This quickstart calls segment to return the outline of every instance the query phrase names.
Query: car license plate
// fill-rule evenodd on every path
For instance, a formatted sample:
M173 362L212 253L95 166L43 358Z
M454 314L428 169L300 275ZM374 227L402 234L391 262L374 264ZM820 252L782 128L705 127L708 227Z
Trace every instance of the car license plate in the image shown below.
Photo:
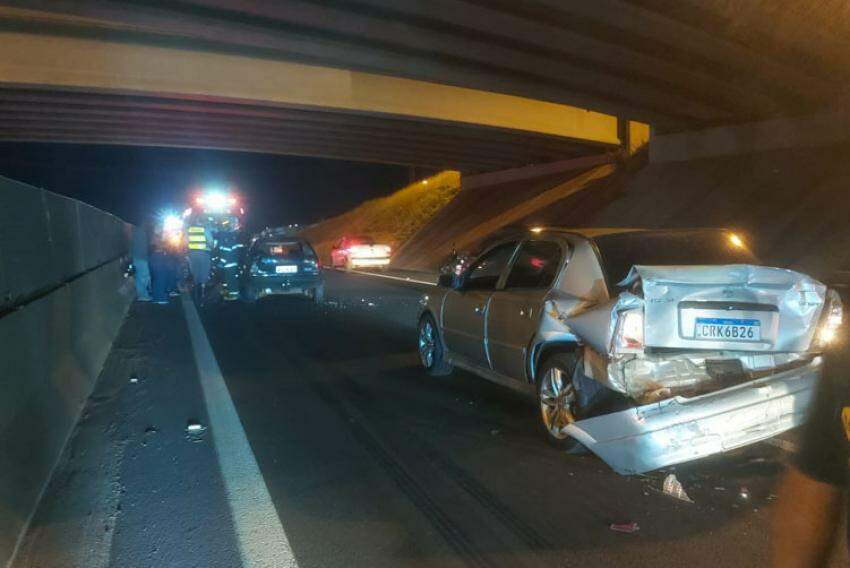
M696 318L694 336L695 339L701 339L725 341L761 341L761 328L760 321L756 319L718 318L701 318Z
M297 272L297 265L279 265L275 267L275 269L277 274L288 274Z

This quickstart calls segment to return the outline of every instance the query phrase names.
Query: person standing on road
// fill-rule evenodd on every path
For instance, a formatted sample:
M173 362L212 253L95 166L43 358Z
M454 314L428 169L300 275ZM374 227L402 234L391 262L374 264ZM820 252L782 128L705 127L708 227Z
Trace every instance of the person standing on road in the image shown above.
M166 243L163 239L158 239L152 248L150 257L151 279L151 287L153 302L159 304L169 304L169 294L175 283L176 277L174 261Z
M850 509L846 493L850 468L850 378L850 350L837 349L826 357L816 399L810 409L809 422L804 426L801 446L781 484L774 513L773 548L773 567L778 568L810 568L826 566L833 550L842 516L842 508ZM850 544L850 532L847 537Z
M188 227L187 234L188 262L193 282L193 295L198 302L202 303L205 296L205 288L210 279L211 261L213 242L211 231L206 225L195 223Z
M146 220L133 228L131 243L131 252L132 260L135 271L135 286L138 301L150 301L151 299L149 290L151 282L149 263L150 234L151 224L149 220Z

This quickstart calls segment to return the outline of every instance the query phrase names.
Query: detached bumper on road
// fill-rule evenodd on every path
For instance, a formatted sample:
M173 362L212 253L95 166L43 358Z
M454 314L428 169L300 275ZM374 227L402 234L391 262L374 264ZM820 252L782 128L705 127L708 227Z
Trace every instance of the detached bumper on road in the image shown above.
M570 433L620 474L641 473L727 451L767 439L803 423L820 374L820 359L816 360L806 366L694 398L678 397L580 421L569 427Z

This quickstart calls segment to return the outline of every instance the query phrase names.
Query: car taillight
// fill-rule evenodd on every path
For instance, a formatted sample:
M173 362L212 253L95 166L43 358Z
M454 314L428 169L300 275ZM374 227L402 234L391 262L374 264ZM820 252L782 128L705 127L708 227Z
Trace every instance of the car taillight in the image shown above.
M612 353L632 353L641 352L644 347L644 314L641 308L620 311L618 315L614 337L612 339Z
M815 336L815 345L819 348L825 348L835 343L839 337L839 333L843 323L843 304L838 293L835 290L829 289L826 295L823 312Z

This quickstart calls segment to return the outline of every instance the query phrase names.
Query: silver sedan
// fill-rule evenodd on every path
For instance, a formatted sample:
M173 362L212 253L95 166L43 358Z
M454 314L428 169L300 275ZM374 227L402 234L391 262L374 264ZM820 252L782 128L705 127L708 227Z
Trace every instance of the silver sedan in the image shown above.
M819 375L823 351L841 335L842 307L838 295L810 277L790 270L760 266L740 234L718 229L668 230L596 229L569 230L536 228L492 244L462 275L442 274L439 287L423 297L418 330L419 359L430 374L445 375L457 366L500 384L536 395L542 433L555 445L568 448L586 446L620 473L639 473L737 448L769 438L802 423Z

